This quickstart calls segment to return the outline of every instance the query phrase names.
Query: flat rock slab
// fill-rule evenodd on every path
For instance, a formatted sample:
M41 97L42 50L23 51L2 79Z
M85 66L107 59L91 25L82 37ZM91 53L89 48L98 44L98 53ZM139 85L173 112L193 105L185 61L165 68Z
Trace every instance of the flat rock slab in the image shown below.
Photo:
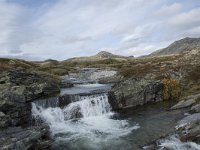
M181 127L185 125L194 121L196 121L200 120L200 113L196 113L191 115L190 115L186 117L179 121L177 126L175 127L177 128Z
M196 100L194 99L190 99L185 101L183 100L181 101L177 103L177 104L170 108L173 109L179 109L189 107L196 103Z

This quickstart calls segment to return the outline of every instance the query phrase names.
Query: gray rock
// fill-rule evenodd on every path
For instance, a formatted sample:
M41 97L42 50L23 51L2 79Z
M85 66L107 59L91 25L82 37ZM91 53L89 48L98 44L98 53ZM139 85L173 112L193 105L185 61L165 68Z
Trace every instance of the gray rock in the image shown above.
M17 150L19 149L26 150L30 148L34 149L34 147L40 145L40 141L41 143L44 142L46 140L48 140L48 138L45 139L44 136L48 135L48 133L46 129L42 127L35 127L23 129L19 127L14 127L12 128L8 128L7 130L3 130L0 134L0 149L3 150ZM38 149L40 149L39 147Z
M31 119L31 106L30 102L33 101L38 98L46 96L51 95L60 91L59 85L59 81L50 75L40 72L36 72L28 70L20 69L16 69L18 70L14 70L0 73L0 111L4 113L7 117L1 117L1 123L0 128L4 128L7 126L25 126L29 124ZM10 121L5 121L7 120L4 118L6 118Z
M177 132L180 137L181 141L185 141L183 142L189 141L193 141L199 143L200 141L200 118L196 118L192 120L191 120L188 122L184 124L179 128L178 128Z
M161 101L163 100L162 96L163 84L158 81L153 81L147 80L141 79L143 80L130 79L121 82L115 85L109 93L109 102L114 110L117 109L129 107L133 107L139 105L144 105L145 103L152 102L156 102Z
M179 102L175 105L172 107L170 108L173 109L179 109L189 107L196 103L195 99L190 99L188 100L183 100Z
M177 127L176 125L176 129L178 129L185 126L185 125L189 124L194 121L200 120L200 113L197 113L190 115L186 117L179 121Z
M198 113L200 113L200 104L198 104L196 105L191 108L191 112Z

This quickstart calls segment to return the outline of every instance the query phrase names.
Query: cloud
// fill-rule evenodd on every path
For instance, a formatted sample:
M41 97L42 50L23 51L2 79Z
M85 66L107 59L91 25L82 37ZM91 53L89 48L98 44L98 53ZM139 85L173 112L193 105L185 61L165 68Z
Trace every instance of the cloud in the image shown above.
M164 5L156 12L156 16L157 15L162 17L163 16L169 16L174 15L181 11L182 7L183 6L179 3L174 3L170 5Z
M1 50L0 57L8 56L29 59L47 59L49 58L61 60L76 56L93 55L102 49L107 50L116 54L129 55L133 55L137 56L146 54L151 52L154 50L167 46L169 43L186 36L193 36L198 37L200 34L200 21L198 15L200 12L200 2L193 0L189 3L185 0L153 0L149 1L145 0L111 0L107 1L97 0L75 0L71 1L67 0L46 0L42 1L36 0L36 2L16 0L2 0L0 3L0 48Z
M194 9L188 12L184 12L177 15L170 19L169 23L172 28L175 28L181 30L190 29L194 27L200 26L200 18L199 16L200 12L200 8L195 8L197 9Z

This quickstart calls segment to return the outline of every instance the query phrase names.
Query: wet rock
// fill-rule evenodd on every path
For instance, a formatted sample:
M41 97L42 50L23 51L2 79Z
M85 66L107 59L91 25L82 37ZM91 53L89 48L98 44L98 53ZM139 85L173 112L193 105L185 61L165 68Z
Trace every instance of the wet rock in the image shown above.
M181 141L185 142L187 141L191 141L199 143L200 141L200 119L196 119L198 120L194 120L188 123L187 123L179 128L178 129L177 131L180 137Z
M190 111L194 113L200 113L200 104L197 104L193 106Z
M200 113L197 113L190 115L186 117L179 121L177 126L176 127L177 129L187 124L188 124L193 121L200 120Z
M80 118L83 117L83 116L81 112L81 108L78 106L71 106L70 109L67 110L65 114L65 117L67 120L70 119Z
M111 105L113 109L118 109L122 108L131 107L139 105L144 105L145 103L152 102L156 102L161 101L163 100L162 95L163 88L163 84L158 81L153 81L141 79L141 80L134 79L130 79L121 82L115 85L109 93L109 102Z
M47 137L48 133L47 130L45 128L41 127L36 127L26 128L24 129L20 127L13 127L5 130L1 131L0 136L0 149L3 150L13 149L13 150L17 149L21 149L26 150L30 148L35 149L35 146L40 144L40 142L43 142L49 139Z
M3 112L0 112L0 128L4 128L8 126L9 126L11 120L10 120L9 116L4 114Z

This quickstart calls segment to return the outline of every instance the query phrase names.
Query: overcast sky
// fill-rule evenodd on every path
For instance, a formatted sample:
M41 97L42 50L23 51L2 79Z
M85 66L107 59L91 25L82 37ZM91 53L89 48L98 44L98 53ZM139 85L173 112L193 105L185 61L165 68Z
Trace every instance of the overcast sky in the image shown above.
M186 37L200 37L200 0L0 0L0 57L11 57L22 58L28 60L42 60L47 58L62 60L72 57L93 55L102 50L105 50L117 54L129 56L130 55L138 56L148 54L157 49L162 48L174 41Z

